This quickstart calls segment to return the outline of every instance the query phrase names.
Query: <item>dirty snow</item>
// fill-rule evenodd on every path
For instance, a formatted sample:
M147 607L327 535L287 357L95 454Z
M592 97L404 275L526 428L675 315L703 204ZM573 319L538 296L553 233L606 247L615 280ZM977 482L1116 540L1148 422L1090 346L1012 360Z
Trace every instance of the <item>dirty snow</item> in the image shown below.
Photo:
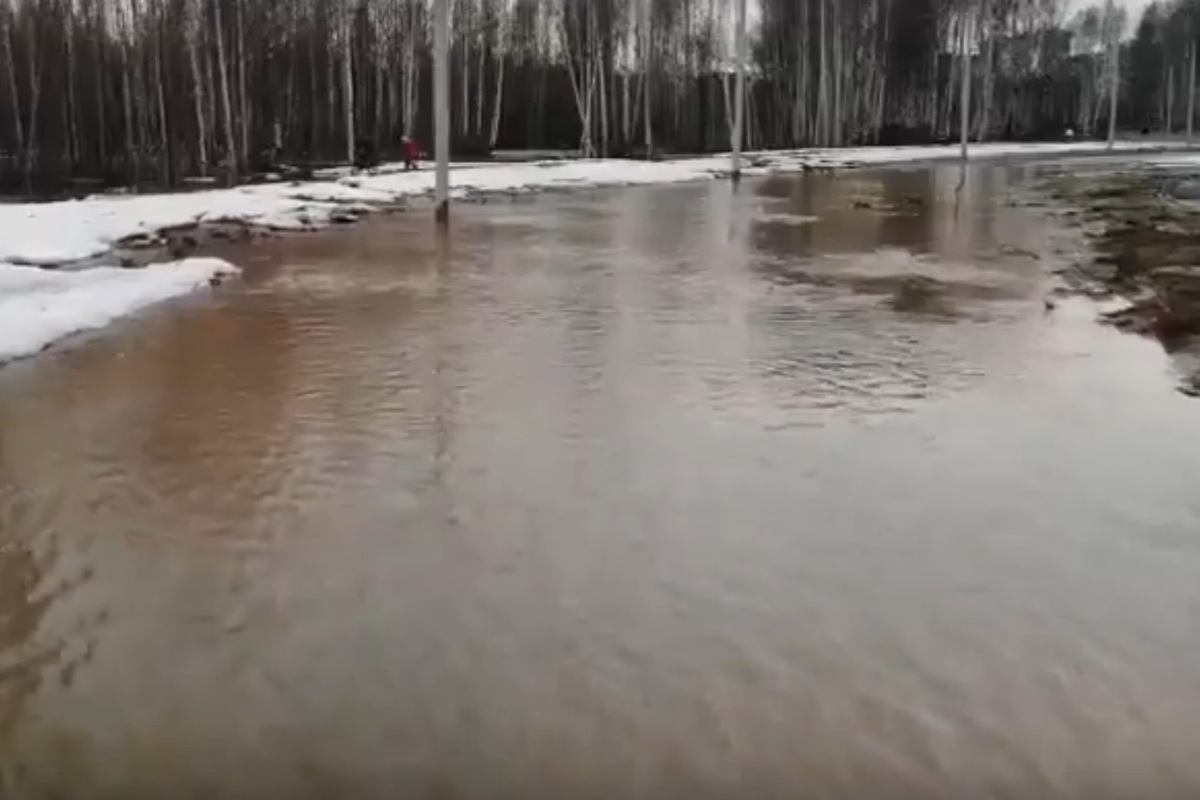
M278 230L318 228L346 214L355 214L433 191L434 172L428 163L424 169L407 173L390 164L372 171L299 184L269 184L177 194L122 196L103 195L75 201L0 205L0 262L48 265L105 257L120 240L137 235L153 235L166 228L219 220L235 220ZM656 162L617 160L560 161L478 166L457 165L450 175L453 194L530 192L557 188L655 184L701 180L723 174L728 168L727 155ZM958 157L957 146L858 148L767 152L747 154L747 174L920 162ZM971 146L973 159L1106 152L1105 145L1092 142L1038 144L995 143ZM1172 145L1142 142L1118 142L1114 150L1125 153L1161 150Z
M120 196L104 195L75 201L0 205L0 363L37 352L65 336L100 327L148 305L195 290L216 275L236 269L217 259L192 259L135 270L103 266L71 271L50 271L37 268L106 258L121 240L135 236L155 237L168 229L212 221L234 221L279 230L315 228L433 191L434 173L429 165L410 173L393 164L363 173L335 169L317 181L288 184L279 183L174 194ZM453 195L529 192L559 188L659 184L701 180L727 174L728 155L666 161L590 160L453 166L451 181ZM746 173L756 175L819 168L839 168L919 162L958 158L957 146L799 150L746 154ZM1063 155L1107 152L1103 144L1081 142L1046 144L983 144L970 147L974 159ZM1113 148L1122 153L1163 151L1180 145L1122 141ZM788 217L788 223L801 224L809 220Z
M47 270L36 267L0 264L0 363L36 353L58 340L76 333L101 328L115 320L152 304L189 293L205 285L215 276L236 272L236 268L224 261L213 258L196 258L138 269L105 267L68 271Z

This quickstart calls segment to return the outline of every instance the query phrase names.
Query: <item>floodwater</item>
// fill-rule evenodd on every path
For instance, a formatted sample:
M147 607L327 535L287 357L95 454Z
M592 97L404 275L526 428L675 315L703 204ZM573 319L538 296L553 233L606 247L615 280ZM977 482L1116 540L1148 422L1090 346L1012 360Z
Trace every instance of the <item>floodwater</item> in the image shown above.
M0 372L0 798L241 798L1168 797L1200 794L1200 405L1177 392L1173 365L1154 343L1098 326L1083 300L1045 306L1054 266L1082 246L1046 209L1018 203L1036 167L977 167L960 192L954 167L759 181L572 193L458 206L450 238L437 238L423 211L373 219L349 230L251 243L230 253L248 269L246 282L164 307Z

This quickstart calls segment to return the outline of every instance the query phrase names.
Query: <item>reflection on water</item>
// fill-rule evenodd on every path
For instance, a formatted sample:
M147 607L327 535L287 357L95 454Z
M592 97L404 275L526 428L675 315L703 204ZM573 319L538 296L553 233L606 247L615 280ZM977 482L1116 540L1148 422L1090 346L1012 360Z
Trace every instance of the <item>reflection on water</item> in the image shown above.
M437 237L423 214L378 218L352 230L258 242L230 254L249 268L245 285L159 309L83 343L0 371L0 797L585 797L860 796L888 789L932 797L1108 797L1200 791L1200 641L1195 636L1200 501L1194 497L1196 406L1173 391L1169 363L1152 344L1097 327L1083 303L1044 308L1052 268L1080 242L1048 218L1004 202L1028 177L1018 168L977 169L960 192L958 170L905 170L620 191L585 192L459 207L451 239Z

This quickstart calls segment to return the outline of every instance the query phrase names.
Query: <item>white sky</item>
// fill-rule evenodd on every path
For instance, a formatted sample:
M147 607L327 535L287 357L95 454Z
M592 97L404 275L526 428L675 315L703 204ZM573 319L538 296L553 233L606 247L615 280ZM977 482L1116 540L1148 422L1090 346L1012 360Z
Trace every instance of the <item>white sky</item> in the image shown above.
M1128 27L1127 34L1133 31L1140 20L1142 12L1151 0L1116 0L1118 5L1123 5L1128 11ZM1098 4L1096 0L1073 0L1070 4L1071 11L1091 5Z
M1117 4L1123 6L1128 10L1127 26L1125 36L1132 36L1141 18L1142 11L1152 0L1115 0ZM1067 19L1077 11L1091 5L1102 5L1103 0L1070 0L1067 5Z
M1124 5L1129 11L1129 16L1132 24L1135 24L1140 18L1142 11L1148 3L1148 0L1117 0L1118 4Z

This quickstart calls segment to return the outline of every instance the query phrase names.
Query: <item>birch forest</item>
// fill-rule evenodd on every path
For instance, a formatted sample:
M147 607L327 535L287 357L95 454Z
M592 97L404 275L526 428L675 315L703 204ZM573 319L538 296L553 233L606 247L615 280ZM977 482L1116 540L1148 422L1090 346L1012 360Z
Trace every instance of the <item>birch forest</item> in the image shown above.
M282 164L311 165L396 158L405 134L431 142L432 3L451 3L451 136L455 157L483 156L493 149L555 149L616 158L729 149L734 92L737 0L0 0L0 191L61 192L88 185L176 185L195 180L239 181ZM751 149L949 141L959 136L963 74L971 80L968 121L971 140L1102 135L1112 112L1107 90L1116 79L1121 127L1192 130L1200 0L1178 0L1152 5L1139 25L1128 25L1112 2L1068 14L1064 0L751 0L746 44L745 147Z

